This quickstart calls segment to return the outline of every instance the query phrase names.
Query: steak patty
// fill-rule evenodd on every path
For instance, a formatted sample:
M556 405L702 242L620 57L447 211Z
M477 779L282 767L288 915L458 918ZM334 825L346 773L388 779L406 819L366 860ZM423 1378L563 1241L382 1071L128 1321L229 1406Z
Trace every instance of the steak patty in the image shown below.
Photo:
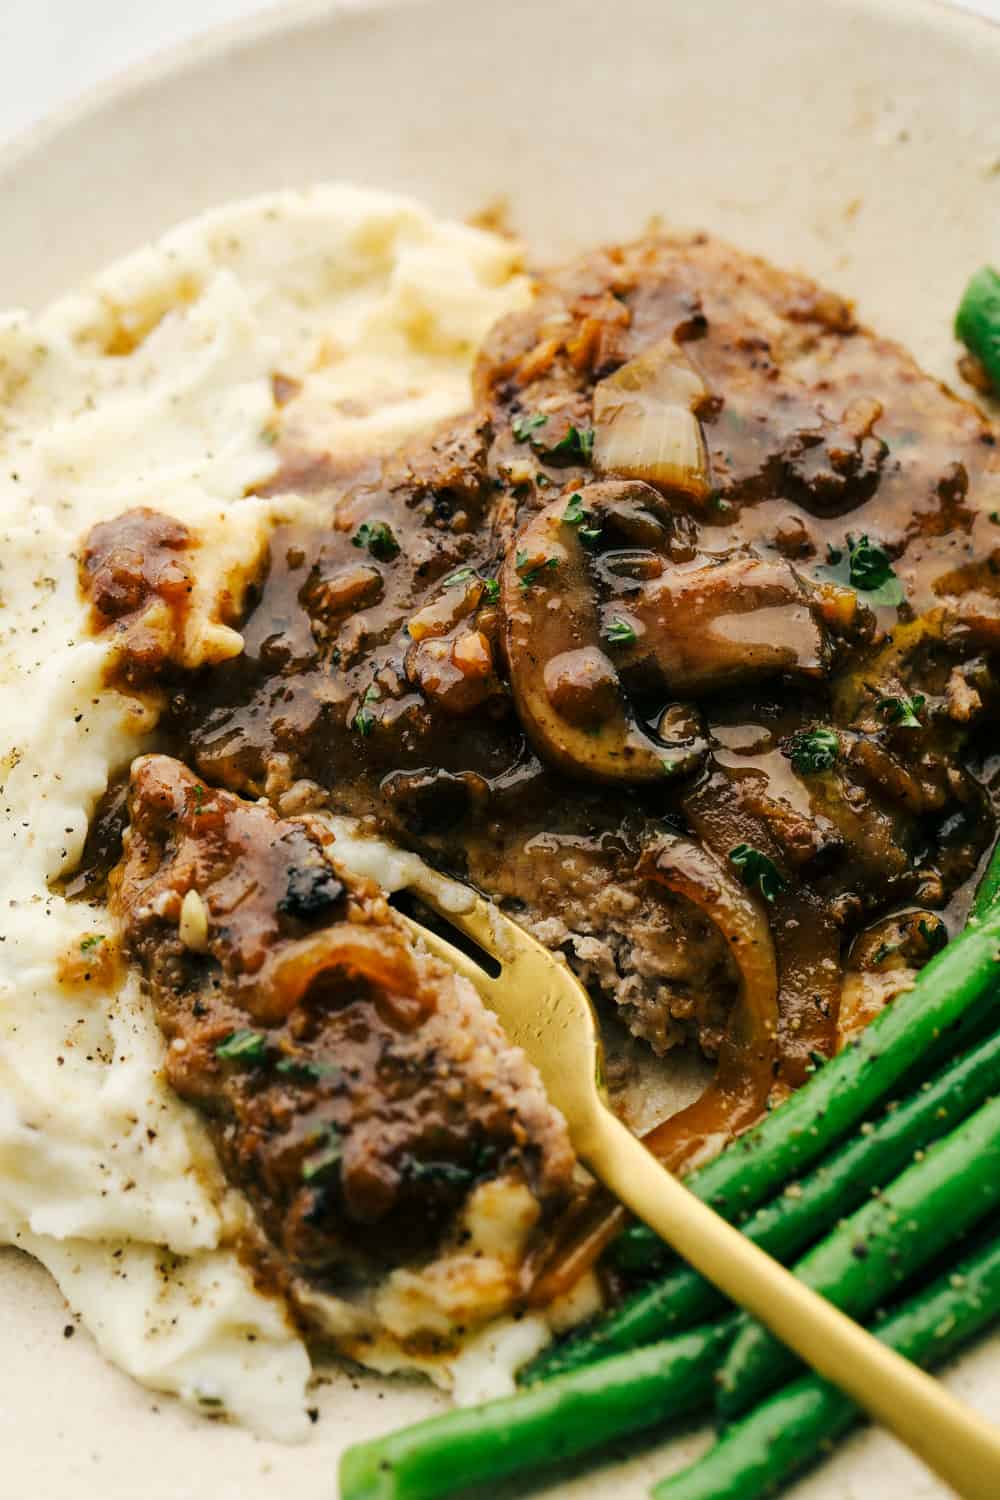
M851 1016L868 1014L855 977L885 959L858 935L896 911L923 917L946 906L974 872L995 824L978 768L978 730L996 711L1000 474L993 433L979 413L925 376L902 350L859 327L842 299L704 237L655 237L588 256L540 282L533 306L497 326L479 357L471 415L400 453L323 486L322 433L311 456L288 452L268 491L290 490L307 470L318 519L276 529L266 572L247 602L240 657L199 673L163 666L169 743L207 782L255 797L325 800L487 892L570 960L658 1051L692 1035L719 1056L731 1128L746 1123L836 1046L844 973L852 974ZM899 983L928 955L912 942ZM100 547L87 576L103 577Z
M148 756L133 764L125 856L112 877L112 904L122 923L126 950L145 973L168 1048L167 1072L174 1089L203 1113L228 1176L244 1190L285 1272L337 1290L361 1274L424 1261L461 1236L461 1215L480 1184L501 1181L530 1195L529 1231L542 1230L567 1200L574 1161L563 1122L547 1104L537 1075L520 1051L510 1046L468 985L416 946L375 885L347 874L333 859L331 834L316 820L278 818L270 809L210 787L169 756Z

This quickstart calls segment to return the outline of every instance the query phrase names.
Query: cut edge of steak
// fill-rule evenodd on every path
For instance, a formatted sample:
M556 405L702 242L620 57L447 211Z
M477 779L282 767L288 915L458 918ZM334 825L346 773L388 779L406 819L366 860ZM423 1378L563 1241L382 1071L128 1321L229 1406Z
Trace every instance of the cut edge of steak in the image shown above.
M200 1112L231 1183L245 1194L261 1233L254 1252L261 1273L278 1280L306 1318L336 1336L370 1340L382 1329L398 1339L441 1342L513 1306L528 1290L530 1251L569 1199L575 1163L563 1120L548 1103L535 1068L506 1038L471 986L419 947L377 887L336 863L331 830L315 817L279 818L269 807L214 789L171 757L151 754L133 763L123 859L110 878L111 907L120 924L124 949L144 977L167 1047L166 1076L177 1093Z

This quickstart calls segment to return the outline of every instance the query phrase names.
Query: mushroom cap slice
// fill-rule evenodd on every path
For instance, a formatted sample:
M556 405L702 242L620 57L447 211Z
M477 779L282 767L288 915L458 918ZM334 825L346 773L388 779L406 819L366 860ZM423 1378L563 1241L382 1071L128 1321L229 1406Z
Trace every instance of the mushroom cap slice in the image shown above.
M628 502L626 491L646 491L645 485L609 484L591 486L552 503L521 526L505 559L500 576L504 642L515 703L521 722L541 757L570 773L604 781L650 782L693 771L705 756L705 743L697 736L662 742L636 720L621 685L615 665L600 644L600 612L591 575L591 556L583 538L612 506ZM650 513L643 524L667 534L663 523Z

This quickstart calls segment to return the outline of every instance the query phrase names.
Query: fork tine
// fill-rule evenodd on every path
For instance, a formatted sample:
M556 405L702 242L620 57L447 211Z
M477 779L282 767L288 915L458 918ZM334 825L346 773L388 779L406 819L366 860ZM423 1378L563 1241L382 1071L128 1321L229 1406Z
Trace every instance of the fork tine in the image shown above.
M401 912L396 912L398 917L432 954L473 984L491 1007L495 997L495 986L498 981L494 979L478 964L461 950L415 919ZM466 931L465 925L454 919L456 914L441 911L442 915L447 917L460 931ZM479 943L479 937L470 931L468 935Z

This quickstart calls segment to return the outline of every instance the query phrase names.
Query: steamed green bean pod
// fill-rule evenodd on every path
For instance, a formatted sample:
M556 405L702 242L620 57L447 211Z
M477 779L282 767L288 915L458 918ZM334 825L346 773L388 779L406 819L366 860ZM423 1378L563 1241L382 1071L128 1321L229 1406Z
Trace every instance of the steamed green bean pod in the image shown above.
M787 1386L726 1432L701 1459L653 1488L654 1500L760 1500L775 1493L824 1455L832 1443L863 1418L863 1413L835 1387L811 1374ZM878 1338L906 1357L929 1368L939 1364L1000 1316L1000 1240L997 1236L910 1299L873 1330Z
M877 1197L849 1217L792 1268L804 1283L853 1316L861 1317L892 1297L905 1280L953 1243L1000 1203L1000 1099L992 1099L943 1140L939 1141ZM796 1360L761 1324L746 1318L721 1371L718 1408L728 1420L742 1413L797 1369Z

